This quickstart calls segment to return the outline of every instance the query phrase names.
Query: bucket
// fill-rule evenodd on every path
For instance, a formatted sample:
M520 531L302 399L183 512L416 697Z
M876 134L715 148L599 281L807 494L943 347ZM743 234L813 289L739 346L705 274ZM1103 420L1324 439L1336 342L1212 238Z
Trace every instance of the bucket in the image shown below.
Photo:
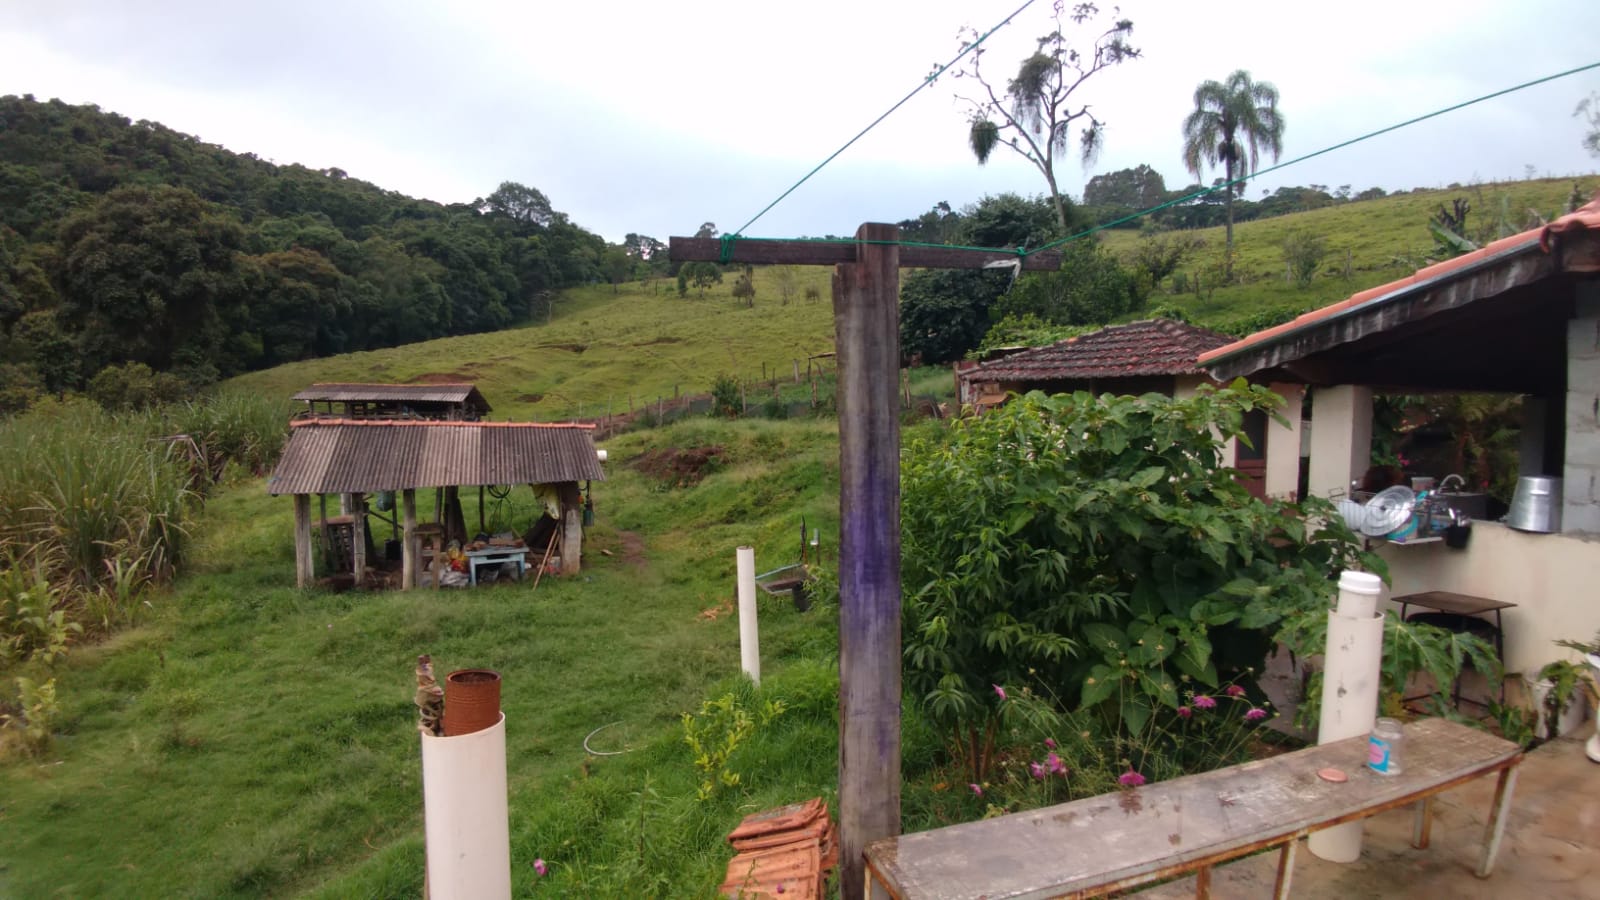
M1558 532L1561 528L1562 500L1562 479L1545 476L1521 476L1518 481L1505 522L1511 527L1519 530L1538 533Z
M448 737L469 734L491 727L500 720L501 677L496 671L484 669L467 669L450 672L445 681L445 706L443 719L444 735Z

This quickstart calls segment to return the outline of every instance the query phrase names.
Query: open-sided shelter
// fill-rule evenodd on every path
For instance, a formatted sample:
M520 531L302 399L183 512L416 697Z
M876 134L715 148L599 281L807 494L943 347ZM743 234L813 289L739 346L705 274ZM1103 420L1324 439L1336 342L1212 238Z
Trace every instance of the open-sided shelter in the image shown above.
M490 410L489 404L472 383L408 384L317 383L295 394L292 399L308 404L303 416L331 416L350 419L396 418L407 419L413 418L458 421L475 421L483 419Z
M1503 612L1505 657L1508 670L1530 672L1557 654L1554 639L1586 639L1600 628L1594 584L1600 565L1600 199L1547 225L1514 235L1206 353L1199 362L1221 380L1240 376L1310 385L1314 398L1309 470L1309 491L1326 496L1347 490L1371 463L1372 393L1488 392L1523 396L1519 475L1560 477L1560 527L1553 533L1524 532L1496 522L1475 522L1469 545L1462 551L1436 543L1383 543L1395 596L1442 590L1516 604Z
M416 586L418 549L415 492L422 488L456 489L462 486L552 485L560 495L560 542L563 575L578 572L582 538L582 498L578 482L605 480L589 426L564 424L332 419L315 418L292 421L289 441L268 485L269 494L294 496L297 586L305 587L314 580L311 546L311 495L348 495L348 507L354 511L364 510L364 495L387 491L399 492L403 517L402 587ZM362 571L364 515L357 514L353 544L357 555L354 570L359 581Z

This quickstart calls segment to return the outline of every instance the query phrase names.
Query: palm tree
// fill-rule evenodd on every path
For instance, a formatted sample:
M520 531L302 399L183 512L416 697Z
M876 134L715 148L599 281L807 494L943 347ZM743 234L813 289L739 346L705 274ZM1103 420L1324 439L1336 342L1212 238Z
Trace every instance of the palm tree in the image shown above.
M1268 150L1275 162L1281 155L1284 120L1277 108L1278 90L1269 82L1254 82L1246 70L1237 70L1221 83L1208 80L1199 85L1194 95L1195 109L1184 121L1184 164L1199 180L1202 165L1215 166L1220 159L1225 168L1226 248L1225 274L1230 278L1233 255L1233 218L1232 201L1237 187L1233 183L1237 177L1247 177L1257 169L1260 149Z

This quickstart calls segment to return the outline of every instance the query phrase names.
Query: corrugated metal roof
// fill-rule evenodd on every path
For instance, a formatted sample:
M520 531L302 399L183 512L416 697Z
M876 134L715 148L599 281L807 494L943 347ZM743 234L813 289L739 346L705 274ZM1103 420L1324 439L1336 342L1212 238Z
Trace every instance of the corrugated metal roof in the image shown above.
M318 383L293 395L294 400L312 402L377 402L381 403L406 402L465 403L486 411L490 408L485 399L472 383L414 384Z
M981 382L1049 381L1200 373L1196 359L1204 351L1227 344L1232 339L1216 332L1168 319L1152 319L1105 328L1047 346L1026 350L984 363L961 374L967 380Z
M605 480L592 438L593 426L532 423L497 423L396 420L309 419L292 423L289 441L268 485L269 494L349 493L449 486L528 484Z

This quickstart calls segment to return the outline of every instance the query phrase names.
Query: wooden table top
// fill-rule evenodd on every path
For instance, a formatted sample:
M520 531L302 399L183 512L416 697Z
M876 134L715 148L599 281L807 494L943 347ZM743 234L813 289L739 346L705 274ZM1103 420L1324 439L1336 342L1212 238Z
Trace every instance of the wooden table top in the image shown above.
M1021 813L876 841L865 850L869 867L894 898L952 900L1056 897L1115 883L1135 884L1182 866L1273 845L1295 834L1405 803L1516 762L1521 752L1519 746L1480 730L1441 719L1425 719L1405 726L1399 775L1381 776L1365 768L1368 738L1364 735L1232 767ZM1324 768L1340 768L1349 779L1339 784L1317 775Z
M1475 615L1491 611L1515 607L1516 603L1502 601L1445 591L1430 591L1391 598L1393 602L1413 606L1418 606L1439 611L1467 615Z

